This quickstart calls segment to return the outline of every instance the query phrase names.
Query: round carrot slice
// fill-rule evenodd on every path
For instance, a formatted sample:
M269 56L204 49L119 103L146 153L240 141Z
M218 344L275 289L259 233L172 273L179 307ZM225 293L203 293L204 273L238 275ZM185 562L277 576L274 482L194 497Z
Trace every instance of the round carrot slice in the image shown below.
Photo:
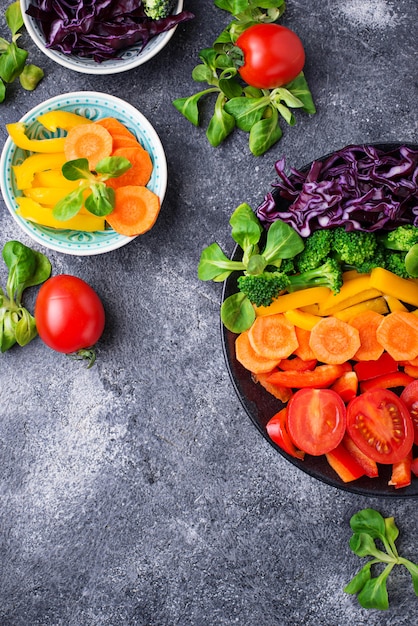
M357 351L360 347L360 337L357 329L345 322L335 317L330 316L321 319L313 328L311 332L309 344L316 358L320 361L326 364L341 364L352 359Z
M252 347L248 335L249 331L244 331L235 339L235 351L237 360L248 370L256 374L270 372L277 366L281 359L270 359L259 355Z
M267 316L257 317L255 321L249 330L249 340L254 351L258 354L266 358L279 360L290 356L298 346L298 342L295 330L294 325L290 323L282 313Z
M72 127L65 138L64 147L65 156L68 161L83 158L88 160L90 170L93 170L99 161L111 155L113 147L112 135L102 126L94 124L87 125L81 125Z

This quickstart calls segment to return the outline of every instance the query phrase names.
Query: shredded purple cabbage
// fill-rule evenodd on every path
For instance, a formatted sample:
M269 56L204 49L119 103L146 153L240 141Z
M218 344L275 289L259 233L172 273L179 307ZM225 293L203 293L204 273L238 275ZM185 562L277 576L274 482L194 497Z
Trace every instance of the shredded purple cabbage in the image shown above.
M306 237L319 228L330 228L343 225L347 231L358 230L363 231L392 230L398 226L406 223L418 226L418 150L405 145L386 150L372 145L350 145L319 161L314 161L305 172L291 167L289 177L285 172L285 157L278 160L274 166L280 179L272 184L273 191L268 193L255 213L266 227L279 218L291 225L302 237Z
M99 63L116 57L119 51L138 43L143 49L152 37L169 30L178 24L194 18L194 14L186 11L154 21L145 15L142 0L35 0L29 6L26 13L38 21L46 40L46 47L56 50L66 55L75 55L92 58Z

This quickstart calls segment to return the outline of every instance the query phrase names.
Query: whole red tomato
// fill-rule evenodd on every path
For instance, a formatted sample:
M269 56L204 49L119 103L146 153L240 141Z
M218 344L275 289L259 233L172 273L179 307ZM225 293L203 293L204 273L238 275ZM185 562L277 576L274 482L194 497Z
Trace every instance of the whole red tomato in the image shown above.
M300 39L294 32L287 28L277 24L267 23L269 24L256 24L248 28L237 38L236 45L242 50L244 57L244 63L238 70L242 79L250 85L262 89L271 89L282 86L290 82L302 71L305 61L305 53L303 45Z
M67 354L72 354L91 347L95 344L103 333L105 321L105 313L101 300L95 291L83 280L74 276L64 274L51 277L41 286L36 300L34 316L39 336L49 347L56 351Z

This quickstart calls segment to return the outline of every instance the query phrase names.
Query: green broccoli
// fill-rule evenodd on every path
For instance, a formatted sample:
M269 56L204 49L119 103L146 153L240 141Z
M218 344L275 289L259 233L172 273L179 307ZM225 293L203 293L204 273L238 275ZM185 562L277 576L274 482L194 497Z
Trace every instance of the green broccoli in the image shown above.
M283 272L277 271L275 272L265 272L256 275L246 274L239 277L237 282L239 290L247 296L250 301L257 306L269 306L272 302L283 290L287 289L289 282L289 277Z
M355 267L363 263L368 260L373 258L377 247L378 241L375 233L363 231L346 231L344 227L340 226L333 230L333 238L332 249L341 263Z
M156 20L161 19L166 17L170 14L176 3L175 0L143 0L143 8L146 15L152 19Z
M376 267L386 268L386 259L388 251L382 246L378 244L375 251L373 258L368 258L361 263L357 264L352 267L359 273L369 273Z
M250 301L257 306L269 306L272 302L282 291L286 290L290 292L307 288L321 286L327 287L337 294L340 290L343 282L342 277L342 270L338 262L330 257L321 267L312 269L300 274L287 275L286 273L280 271L270 272L265 272L258 274L244 274L238 278L238 289L247 296Z
M398 227L392 231L386 233L380 237L381 243L388 249L408 252L412 246L418 243L418 227L414 226L410 224L406 224Z
M395 274L403 278L411 278L406 268L405 261L405 257L406 253L404 252L392 250L387 250L387 254L385 256L385 268Z
M332 248L333 236L333 231L329 229L323 229L312 232L312 234L305 239L305 246L302 252L298 254L295 260L296 266L299 272L302 272L319 267L330 253Z

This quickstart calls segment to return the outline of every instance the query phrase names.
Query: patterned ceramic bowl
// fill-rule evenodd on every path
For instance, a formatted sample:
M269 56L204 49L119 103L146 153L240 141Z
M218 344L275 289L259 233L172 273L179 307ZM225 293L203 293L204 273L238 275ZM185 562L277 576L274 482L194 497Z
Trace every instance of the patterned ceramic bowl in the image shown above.
M157 54L162 48L168 44L176 29L175 27L163 33L152 38L142 50L140 45L134 45L121 52L117 58L99 63L95 62L94 60L75 55L67 55L49 48L45 47L45 38L41 28L36 20L26 14L26 12L31 0L20 0L22 15L26 29L32 40L44 54L59 64L69 69L82 73L101 75L118 73L126 71L141 65L149 60ZM178 0L177 5L173 12L176 14L181 12L183 8L183 0Z
M97 92L81 91L56 96L36 106L19 120L26 125L28 135L32 138L48 138L62 135L62 130L52 134L37 122L37 117L49 111L62 110L78 113L94 120L106 117L115 117L125 125L137 138L150 155L153 162L153 172L147 187L158 195L162 204L165 195L167 183L167 165L164 151L160 140L154 129L145 117L134 107L122 100L113 96ZM30 153L18 148L9 137L5 142L0 161L0 187L6 206L21 229L35 241L48 248L72 255L93 255L107 252L118 248L130 242L133 238L120 235L111 229L92 233L50 228L27 221L16 213L17 206L15 198L23 194L17 188L12 167L21 163Z

